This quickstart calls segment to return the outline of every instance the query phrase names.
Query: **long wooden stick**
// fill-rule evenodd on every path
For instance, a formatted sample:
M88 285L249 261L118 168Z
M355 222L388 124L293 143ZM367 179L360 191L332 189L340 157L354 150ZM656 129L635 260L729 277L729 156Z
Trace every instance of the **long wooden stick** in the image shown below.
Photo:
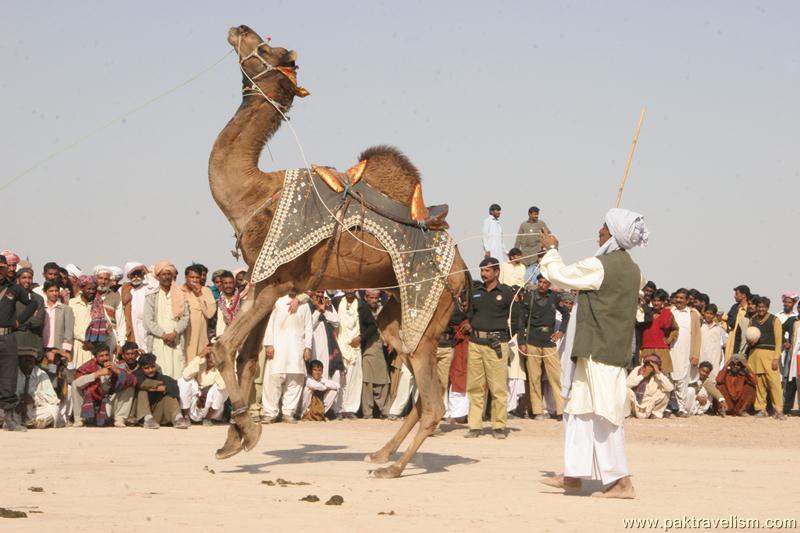
M618 192L618 193L614 207L618 208L620 204L623 192L628 176L635 150L637 145L640 132L643 122L646 110L646 107L643 107L640 113L639 119L637 124L630 151Z

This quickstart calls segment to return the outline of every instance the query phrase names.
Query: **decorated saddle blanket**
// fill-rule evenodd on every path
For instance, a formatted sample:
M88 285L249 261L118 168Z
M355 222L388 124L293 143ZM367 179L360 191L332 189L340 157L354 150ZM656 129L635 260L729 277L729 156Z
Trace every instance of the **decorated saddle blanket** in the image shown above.
M437 307L455 256L455 243L446 231L431 231L410 222L409 207L393 200L362 181L352 186L352 191L358 198L363 198L365 207L357 200L350 201L346 211L339 215L344 228L363 231L375 236L391 258L401 297L402 319L401 339L408 354L415 350ZM337 223L336 214L345 204L343 194L328 187L319 176L304 169L286 170L284 186L268 233L252 271L251 282L257 283L268 278L282 265L294 260L321 242L334 236Z

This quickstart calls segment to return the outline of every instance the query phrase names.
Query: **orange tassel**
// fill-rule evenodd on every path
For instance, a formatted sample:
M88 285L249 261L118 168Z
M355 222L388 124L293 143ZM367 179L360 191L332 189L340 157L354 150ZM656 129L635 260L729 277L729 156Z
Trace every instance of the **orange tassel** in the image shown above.
M429 215L428 211L423 200L421 183L417 183L412 196L411 209L411 219L417 221L423 221L428 219Z
M331 169L322 166L312 165L312 168L316 174L320 176L325 183L334 191L340 193L344 191L344 188L338 177L336 175Z
M351 185L354 185L360 181L363 173L367 163L366 159L361 161L352 167L347 171L347 175L350 181Z

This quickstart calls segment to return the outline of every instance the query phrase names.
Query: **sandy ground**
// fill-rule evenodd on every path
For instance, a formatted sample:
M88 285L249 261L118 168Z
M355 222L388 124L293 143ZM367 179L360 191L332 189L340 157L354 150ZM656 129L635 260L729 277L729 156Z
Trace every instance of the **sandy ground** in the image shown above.
M0 531L220 531L232 527L263 531L424 531L515 531L622 530L624 518L723 518L733 515L744 518L799 518L800 421L705 418L629 421L626 425L629 458L639 499L632 501L611 501L583 496L565 496L537 482L538 477L562 470L562 430L560 422L510 421L511 435L503 442L490 437L463 439L464 426L444 426L444 433L428 440L401 479L384 480L367 477L371 465L363 462L365 454L379 448L397 427L397 422L376 420L266 425L258 449L219 462L211 454L223 441L226 427L146 430L140 428L64 429L0 434L4 458L0 466L0 507L28 511L28 519L0 519ZM311 485L282 487L262 483L280 478ZM333 494L344 497L342 506L323 505ZM309 493L321 498L316 504L298 501Z

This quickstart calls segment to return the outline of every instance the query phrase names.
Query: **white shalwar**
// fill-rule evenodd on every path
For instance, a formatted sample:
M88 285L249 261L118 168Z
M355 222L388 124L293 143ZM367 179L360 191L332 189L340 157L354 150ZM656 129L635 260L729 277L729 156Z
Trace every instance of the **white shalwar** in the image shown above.
M210 411L214 411L214 415L209 419L216 420L221 420L223 415L223 408L228 395L224 381L216 368L208 369L205 357L194 357L185 368L181 377L177 382L179 388L181 408L189 410L189 415L192 421L199 422L207 418ZM207 390L205 401L201 408L198 404L203 390Z
M503 245L502 238L502 228L499 219L489 216L484 220L482 234L482 242L484 254L488 251L490 256L502 262L506 256Z
M310 405L312 396L314 392L323 392L323 398L324 412L327 413L334 406L340 387L339 383L330 379L323 378L318 381L307 375L303 392L300 413L301 418L308 412Z
M278 299L270 316L264 339L264 345L273 347L275 356L266 364L262 397L264 415L268 417L276 417L280 408L284 417L293 416L300 402L306 373L303 355L305 349L311 349L313 337L311 311L308 305L299 305L295 313L290 313L289 306L293 299L287 295Z
M578 358L576 363L571 361L571 354L577 320L570 320L566 336L562 345L562 394L566 399L563 418L565 429L565 455L564 476L583 479L599 479L606 485L629 475L625 446L623 425L627 403L626 373L624 368L608 365L594 361L591 356ZM540 263L541 274L557 287L566 290L596 291L601 287L604 277L604 269L598 257L591 257L569 266L565 266L557 250L551 249L543 256ZM577 302L570 314L577 316ZM640 287L645 284L642 278Z
M353 347L349 343L356 337L360 335L360 329L358 311L359 299L355 298L352 302L348 303L346 298L342 298L338 306L339 328L338 342L345 368L344 375L340 377L341 391L337 398L336 412L350 413L355 414L360 408L363 383L362 379L361 350L359 346Z
M688 384L697 377L697 367L692 367L690 360L691 342L691 326L692 318L690 309L688 306L681 311L674 307L670 309L679 329L678 337L670 351L673 367L671 377L675 385L675 395L680 411L684 411L684 408L687 402L687 396Z
M509 413L517 408L519 400L526 392L526 376L524 364L519 354L516 334L514 335L508 343L509 351L508 376L508 387L507 410Z

